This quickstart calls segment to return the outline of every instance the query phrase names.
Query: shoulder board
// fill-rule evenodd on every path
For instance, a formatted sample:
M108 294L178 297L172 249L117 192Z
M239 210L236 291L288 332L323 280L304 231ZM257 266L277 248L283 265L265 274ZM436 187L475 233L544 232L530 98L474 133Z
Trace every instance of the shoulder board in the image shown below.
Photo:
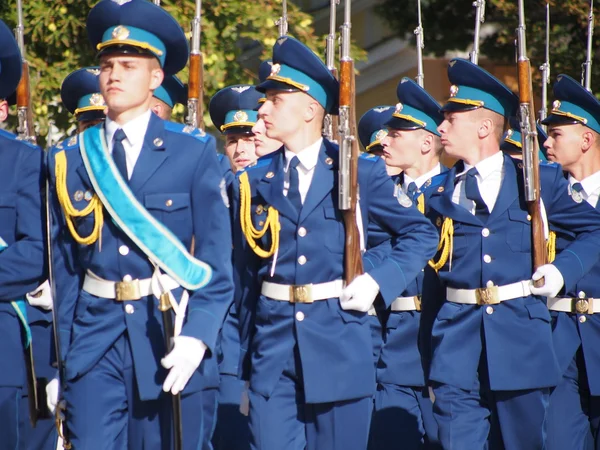
M359 157L359 160L366 160L371 162L375 162L379 160L381 158L380 157L371 153L366 152L362 152Z
M17 135L14 134L6 130L0 129L0 137L4 138L11 141L15 141L20 143L33 149L38 149L38 146L34 144L28 143L30 142L19 140L17 136Z
M169 121L164 121L164 126L165 130L194 137L202 142L208 142L213 137L205 132L197 128L182 124Z
M441 185L445 183L446 179L447 179L448 171L445 171L431 178L431 182L427 188L428 189L436 187Z
M236 177L239 177L242 173L254 171L254 170L266 167L270 165L272 160L279 151L276 151L261 157L254 163L244 168L237 171L236 173Z
M69 150L73 149L78 148L79 135L77 134L75 135L70 137L60 142L56 145L56 148L60 149Z

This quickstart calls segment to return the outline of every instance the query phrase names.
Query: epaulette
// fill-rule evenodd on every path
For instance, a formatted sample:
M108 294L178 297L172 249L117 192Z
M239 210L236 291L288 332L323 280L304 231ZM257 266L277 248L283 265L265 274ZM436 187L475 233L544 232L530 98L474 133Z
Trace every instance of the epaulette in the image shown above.
M76 134L60 142L55 146L59 150L71 150L79 147L78 143L79 137L78 139L79 134Z
M366 160L371 162L375 162L379 160L381 158L380 157L374 154L366 152L362 152L359 156L359 159Z
M0 130L0 137L6 138L6 139L18 142L29 147L33 149L38 149L38 146L29 142L21 140L18 139L17 135L14 134L8 131L1 129Z
M429 180L431 181L427 187L429 190L429 188L433 188L438 186L444 184L447 178L449 170L444 172L439 173L441 174L436 175Z
M215 139L211 135L195 127L169 121L164 121L164 126L165 130L176 133L181 134L189 135L195 138L204 143L208 142L211 138Z
M235 175L238 177L243 173L252 171L256 169L264 167L270 165L273 158L278 152L270 153L261 157L254 163L244 168L238 170Z

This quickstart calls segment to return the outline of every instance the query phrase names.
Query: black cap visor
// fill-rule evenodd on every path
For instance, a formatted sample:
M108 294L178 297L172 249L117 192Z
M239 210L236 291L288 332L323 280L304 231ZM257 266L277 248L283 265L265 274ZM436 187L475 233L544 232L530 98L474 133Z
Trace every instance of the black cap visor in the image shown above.
M222 134L225 135L234 134L238 134L253 135L252 128L253 127L249 126L243 125L245 126L231 126L222 131Z
M412 121L401 118L393 117L383 125L391 129L404 130L412 130L423 129L424 127Z
M299 89L293 86L286 83L280 81L272 80L268 79L256 86L256 90L262 93L266 93L266 91L271 90L276 90L290 92L304 92Z
M440 110L442 113L447 112L462 112L475 110L481 108L482 106L473 105L462 103L449 101Z
M580 124L584 125L583 123L570 117L555 114L551 114L543 120L540 122L544 125L565 125Z

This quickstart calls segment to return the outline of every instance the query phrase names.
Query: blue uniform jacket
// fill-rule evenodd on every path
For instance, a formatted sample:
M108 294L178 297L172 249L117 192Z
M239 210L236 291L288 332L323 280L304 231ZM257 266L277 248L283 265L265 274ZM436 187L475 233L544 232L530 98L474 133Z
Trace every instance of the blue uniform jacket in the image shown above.
M422 361L424 359L429 359L429 348L423 349L419 347L419 335L423 320L421 311L391 311L387 318L384 331L384 341L377 367L377 382L405 386L424 386L425 378ZM439 284L436 273L426 264L423 269L399 296L403 297L422 296L424 290L432 289ZM431 192L445 182L447 169L445 167L443 172L427 181L420 190L416 192L413 200L415 204L422 193L426 205ZM430 320L426 326L430 329Z
M251 213L255 226L266 218L266 206L273 205L280 213L280 242L275 271L271 277L272 258L261 260L249 248L239 228L239 217L234 222L234 261L242 286L236 293L241 329L243 378L250 379L252 390L266 397L272 392L295 345L299 348L306 402L311 403L339 401L373 395L375 385L372 342L366 313L342 310L336 298L305 304L273 301L259 294L262 280L288 285L330 282L343 278L344 225L337 205L338 185L338 148L324 140L309 191L299 214L283 194L284 170L284 153L282 148L247 170L251 187ZM402 207L394 196L394 184L386 174L383 162L378 158L359 158L360 205L365 233L370 222L374 222L391 236L399 238L388 258L368 271L379 285L383 301L388 305L405 289L435 251L437 240L434 228L413 205ZM261 243L262 248L270 248L270 237L266 236ZM297 261L301 254L307 259L303 265ZM302 227L307 233L300 238L298 230ZM239 216L238 203L233 212Z
M474 385L484 344L491 390L519 390L552 386L558 384L561 374L552 344L550 317L544 298L529 296L511 300L489 307L443 302L433 326L431 379L465 389L471 389ZM428 203L429 215L436 225L442 225L442 217L451 217L454 222L453 255L438 274L444 286L469 289L485 287L490 281L499 286L530 279L532 270L530 218L523 198L523 176L521 162L504 155L504 178L494 208L485 224L464 208L451 202L457 167L450 170L445 184L434 191ZM559 165L540 165L541 192L549 223L555 228L572 230L579 237L553 261L564 277L566 290L570 291L588 270L595 265L600 254L600 223L596 212L587 206L574 202L568 194L567 185Z
M573 359L577 350L581 345L588 377L588 382L591 395L600 396L600 390L600 349L597 345L600 341L600 314L585 315L585 321L580 322L580 314L551 311L553 326L553 336L556 353L562 373L566 371ZM581 296L595 300L600 297L600 263L598 263L563 296L576 297ZM574 234L565 230L558 232L556 245L558 253L562 252L575 238ZM596 212L600 206L600 201L596 207ZM582 204L589 205L585 200ZM600 221L600 214L596 220Z
M0 352L3 362L0 366L0 386L26 387L26 377L22 337L22 325L10 302L18 298L24 299L25 294L37 288L44 279L45 266L41 192L43 188L42 166L43 156L42 149L17 140L13 134L0 130L0 236L9 246L0 253ZM51 323L51 313L39 309L26 304L29 323ZM34 344L35 355L43 355L44 348L48 351L45 360L49 361L51 340L49 335L36 333Z
M73 205L81 211L87 204L86 195L82 200L81 193L94 192L82 161L77 138L72 138L69 142L54 148L49 157L52 187L53 252L62 355L65 361L67 379L72 379L89 371L123 332L127 331L130 343L139 393L142 400L157 399L166 373L159 362L166 352L163 340L162 317L157 307L158 300L151 295L138 301L120 302L96 297L80 289L85 275L88 270L106 280L118 281L128 274L134 279L143 279L152 277L153 268L148 259L116 225L105 210L101 240L89 246L76 244L66 227L63 212L56 197L55 154L64 149L67 159L67 189ZM190 248L194 237L193 255L210 265L213 271L210 283L202 289L191 292L182 334L200 339L208 346L209 352L183 392L189 392L219 385L215 349L218 332L232 300L231 233L226 189L217 157L213 138L177 124L164 121L152 114L140 155L129 182L130 189L139 202L178 237L186 248ZM94 218L91 214L75 223L80 236L88 236L93 226ZM181 296L181 288L172 291L178 300ZM129 303L134 309L130 315L124 311Z

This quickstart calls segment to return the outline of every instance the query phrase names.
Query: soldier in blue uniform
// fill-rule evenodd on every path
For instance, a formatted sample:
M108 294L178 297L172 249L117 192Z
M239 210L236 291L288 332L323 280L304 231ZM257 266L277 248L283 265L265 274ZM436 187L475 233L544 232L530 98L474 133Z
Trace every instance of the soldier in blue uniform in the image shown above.
M173 75L165 77L160 87L155 90L153 95L154 99L153 104L151 108L153 112L163 120L170 120L174 108L176 104L185 104L187 101L187 89L177 76Z
M360 141L365 151L371 154L379 156L383 156L383 147L381 144L382 139L386 136L388 131L385 124L391 117L394 111L394 106L383 105L372 108L361 117L358 123L358 132ZM402 169L395 166L391 166L386 163L386 172L396 180Z
M439 436L444 448L485 449L489 438L491 448L522 449L544 448L546 412L550 388L559 384L561 373L552 343L550 316L543 297L555 297L563 288L567 293L597 261L600 254L600 223L593 209L576 202L569 196L568 185L558 165L540 165L541 194L548 221L552 227L571 230L575 240L550 264L542 265L532 274L532 234L529 215L522 195L523 175L521 162L500 152L500 144L506 118L515 112L518 101L511 91L486 71L466 60L454 59L449 62L448 75L451 83L450 98L443 108L445 119L438 128L446 152L460 161L449 171L445 183L433 191L428 201L428 215L440 229L441 247L434 264L446 291L445 299L433 324L430 378L435 395L434 414L439 427ZM531 281L543 278L544 286L534 287Z
M500 146L501 150L505 152L514 158L522 159L522 137L518 118L514 117L509 117L509 127L503 135L501 144ZM547 135L544 130L540 125L536 125L537 136L539 148L538 156L540 161L547 161L545 146L544 145Z
M563 378L551 395L548 416L547 449L600 449L600 351L598 347L600 332L600 303L596 298L600 297L600 264L597 263L590 272L559 295L548 299L548 306L551 311L555 349ZM545 146L550 160L561 164L567 175L571 196L576 202L590 205L597 210L600 206L598 199L600 192L600 102L578 82L566 75L560 75L554 86L554 101L550 115L544 122L549 126ZM556 250L560 255L574 238L573 232L557 233Z
M325 113L337 111L339 85L323 63L310 49L291 37L282 37L274 44L272 73L257 88L265 91L267 100L259 110L269 137L280 140L284 146L238 175L239 189L234 206L234 263L240 288L236 293L236 303L240 315L242 375L249 383L251 446L256 449L366 449L375 383L371 336L366 314L379 292L387 306L411 282L435 250L437 239L432 226L409 201L400 203L394 195L394 184L386 174L383 162L375 156L359 158L358 177L363 240L370 221L387 232L395 243L387 258L343 288L344 226L338 208L338 146L321 138L322 123Z
M217 389L216 343L219 329L232 300L231 234L225 183L220 171L213 140L199 130L159 119L150 109L154 90L160 86L164 78L184 68L188 55L186 39L182 29L166 11L146 0L102 1L91 10L86 27L92 44L99 51L101 92L109 108L106 121L52 148L48 161L51 185L53 255L61 349L66 371L62 395L66 404L66 417L74 448L99 449L172 448L172 395L181 394L183 449L210 448L214 411L207 411L203 396L206 389ZM165 334L164 315L173 323L174 337Z
M377 367L377 388L369 448L373 450L391 448L401 442L404 449L436 448L437 428L432 411L432 404L426 384L426 378L421 360L429 358L429 349L420 349L418 344L421 321L422 294L424 289L432 289L437 283L437 276L431 268L426 267L392 303L384 327L384 341ZM395 167L402 171L397 182L398 196L408 196L421 212L425 212L425 200L431 190L444 183L447 170L439 161L442 148L437 127L443 120L439 105L427 92L411 79L403 78L397 88L398 103L385 125L388 132L381 139L382 152L388 166ZM426 326L426 335L430 327Z
M52 302L50 297L37 287L44 281L43 221L41 216L42 162L42 151L36 146L17 140L16 136L0 129L0 349L2 360L0 371L0 449L49 449L57 444L52 419L38 420L37 429L33 429L30 420L28 381L29 351L33 357L38 384L44 384L42 378L51 378L54 372L50 364L52 344L51 313ZM8 98L14 94L21 77L21 56L12 32L4 22L0 21L0 122L4 122L8 116ZM39 409L44 410L45 405L40 397Z
M98 79L100 71L100 67L86 67L77 70L68 75L63 81L61 88L61 99L66 109L76 118L78 126L78 133L89 127L101 122L105 119L105 114L106 104L101 94Z
M250 85L233 85L225 88L216 93L211 99L209 106L209 110L214 126L225 136L225 153L234 173L243 168L255 162L257 158L254 143L252 128L255 124L257 115L256 108L263 95Z
M235 305L232 303L222 328L218 348L220 381L219 388L219 402L216 427L213 439L213 444L216 450L249 449L249 437L248 420L240 411L240 402L244 388L244 382L238 378L240 349L238 318ZM231 165L230 173L247 166L251 162L238 166L235 160L235 155L245 154L250 155L255 153L254 147L248 151L237 151L254 145L254 135L252 130L257 120L257 107L264 96L251 85L236 85L224 88L214 95L209 104L209 112L214 125L223 133L226 139L226 156L224 162Z

